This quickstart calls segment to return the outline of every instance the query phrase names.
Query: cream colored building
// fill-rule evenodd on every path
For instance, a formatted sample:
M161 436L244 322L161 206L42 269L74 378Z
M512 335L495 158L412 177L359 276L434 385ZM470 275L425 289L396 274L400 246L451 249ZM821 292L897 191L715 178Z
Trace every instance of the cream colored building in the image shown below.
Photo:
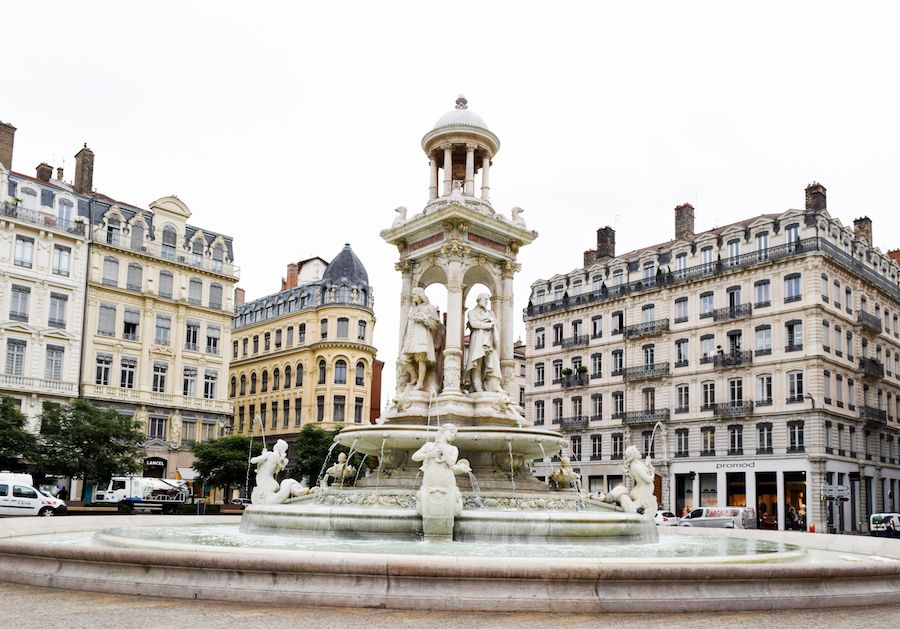
M143 209L94 193L92 201L93 222L88 280L82 395L97 405L116 408L120 413L140 418L148 430L144 475L175 477L179 469L190 468L193 461L190 445L217 437L232 413L227 384L234 286L240 272L233 264L232 238L188 224L192 212L175 196L163 197Z
M373 391L380 392L381 363L375 359L373 297L365 268L348 244L330 263L314 258L288 266L288 278L282 282L282 292L236 306L232 332L229 395L234 404L233 430L240 434L265 435L269 443L280 437L291 443L304 424L314 423L329 430L350 423L366 423L374 419L371 408L380 406L380 400L372 400Z
M681 513L685 507L743 504L757 508L762 526L783 528L790 523L790 510L805 511L805 523L820 531L865 529L869 513L900 509L900 264L873 246L871 222L863 217L850 229L827 213L823 186L815 183L806 189L806 208L761 216L694 234L694 210L689 204L677 207L675 239L625 254L615 252L615 234L609 227L598 230L598 248L585 252L583 267L534 283L526 313L528 363L527 410L534 420L567 433L586 488L603 492L621 481L621 458L629 443L654 456L662 507ZM849 488L850 500L842 504L826 500L830 485ZM548 474L550 461L538 467L538 475Z

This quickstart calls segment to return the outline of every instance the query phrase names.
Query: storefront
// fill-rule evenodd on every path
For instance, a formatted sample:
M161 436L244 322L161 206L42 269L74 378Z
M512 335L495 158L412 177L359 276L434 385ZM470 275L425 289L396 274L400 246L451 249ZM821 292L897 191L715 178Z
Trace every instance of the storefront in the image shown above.
M784 530L789 529L805 530L809 489L809 464L807 460L789 459L776 460L768 459L755 461L726 461L718 460L673 462L670 469L669 482L671 487L669 508L678 515L701 506L750 506L756 509L759 528Z

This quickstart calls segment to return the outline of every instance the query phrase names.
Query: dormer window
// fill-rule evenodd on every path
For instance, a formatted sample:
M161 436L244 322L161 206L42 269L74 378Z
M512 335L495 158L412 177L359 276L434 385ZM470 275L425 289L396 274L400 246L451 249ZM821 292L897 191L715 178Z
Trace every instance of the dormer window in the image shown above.
M194 266L198 266L202 264L203 256L205 247L204 246L204 242L200 239L195 239L192 244L192 258Z
M172 226L167 226L163 229L162 242L162 258L169 260L174 260L175 258L176 245L177 241L177 235L175 230Z

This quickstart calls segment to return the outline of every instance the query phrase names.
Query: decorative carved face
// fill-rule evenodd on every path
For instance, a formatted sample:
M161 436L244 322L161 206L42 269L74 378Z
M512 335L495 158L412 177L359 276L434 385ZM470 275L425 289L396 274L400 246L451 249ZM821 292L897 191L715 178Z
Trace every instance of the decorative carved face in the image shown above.
M423 288L418 287L413 289L411 297L411 300L414 305L422 304L427 302L427 297Z
M342 452L338 454L338 459L337 459L339 464L343 464L346 462L347 458L346 454Z
M487 293L481 293L477 298L477 304L483 308L487 309L490 301L490 295Z
M456 437L458 430L455 424L451 424L447 423L442 425L440 431L441 437L442 435L446 441L452 441Z

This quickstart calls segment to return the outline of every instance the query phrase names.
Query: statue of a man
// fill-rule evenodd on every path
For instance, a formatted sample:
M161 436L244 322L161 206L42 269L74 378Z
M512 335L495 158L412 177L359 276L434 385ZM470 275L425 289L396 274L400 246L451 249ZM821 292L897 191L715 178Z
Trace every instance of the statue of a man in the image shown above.
M408 389L424 390L426 382L426 377L428 369L435 366L437 359L435 337L441 332L442 326L437 310L429 301L423 288L418 287L412 290L411 304L407 318L407 323L401 350L400 363L408 378Z
M501 371L499 354L500 336L496 317L492 311L488 309L490 295L482 292L477 299L477 305L467 313L467 325L470 331L468 352L465 369L465 376L471 383L472 391L477 392L486 391L497 392L501 391Z

